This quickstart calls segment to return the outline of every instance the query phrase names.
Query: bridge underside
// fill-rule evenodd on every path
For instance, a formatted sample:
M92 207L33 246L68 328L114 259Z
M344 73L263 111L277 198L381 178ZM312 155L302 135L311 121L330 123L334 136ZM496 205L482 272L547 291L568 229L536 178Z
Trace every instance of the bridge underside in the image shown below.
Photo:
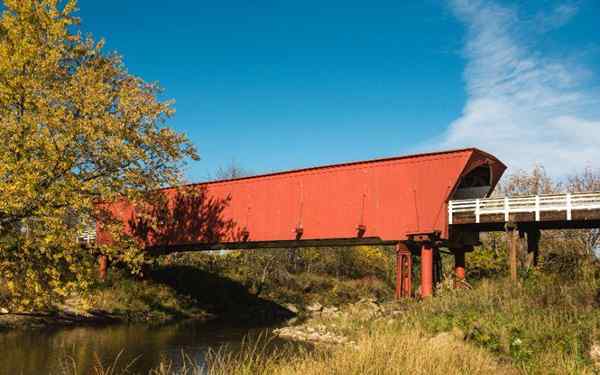
M584 221L545 221L541 222L531 221L516 221L508 223L502 221L494 222L459 224L451 225L451 231L468 232L477 232L481 233L486 232L495 232L504 231L507 229L507 225L515 225L520 231L536 230L550 230L573 229L596 229L600 228L600 219L596 220Z
M205 243L168 244L157 246L147 247L146 250L152 254L157 255L179 252L202 251L237 250L272 249L349 247L356 246L395 246L396 254L396 298L412 296L412 255L418 253L420 245L411 240L407 241L391 240L383 240L378 237L366 237L364 238L342 238L268 241L251 241L209 244ZM106 272L106 263L101 264L101 274Z
M395 246L397 259L396 272L397 277L396 296L399 298L412 296L412 255L421 255L421 280L420 295L425 297L433 294L433 288L437 279L440 248L449 247L455 258L455 276L458 281L466 279L465 253L472 250L472 246L453 247L452 242L440 239L438 233L410 234L407 240L384 240L378 237L282 240L272 241L251 241L216 243L209 244L204 243L165 244L146 248L151 254L158 255L176 252L234 250L275 249L343 247L362 246ZM510 213L508 223L504 214L490 214L482 215L478 218L469 213L455 214L449 231L451 237L460 234L476 234L484 232L506 232L509 251L511 274L516 280L517 254L519 248L531 255L532 265L537 261L537 257L541 230L580 229L591 229L600 228L600 210L587 210L583 211L573 211L569 221L563 212L551 212L533 213Z
M342 238L320 239L292 240L266 241L251 241L209 244L205 243L193 243L153 246L145 249L152 254L166 254L175 252L198 251L240 250L265 249L315 248L318 247L338 247L361 246L367 245L370 246L396 246L400 241L388 240L383 240L378 237L366 237L364 238Z

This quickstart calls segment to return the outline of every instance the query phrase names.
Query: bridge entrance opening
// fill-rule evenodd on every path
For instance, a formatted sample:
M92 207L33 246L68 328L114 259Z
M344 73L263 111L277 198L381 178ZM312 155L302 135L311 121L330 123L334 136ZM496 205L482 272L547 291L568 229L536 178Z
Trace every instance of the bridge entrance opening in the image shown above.
M453 195L452 199L467 199L486 198L491 192L493 187L492 172L490 165L485 164L475 168L461 178L458 187Z

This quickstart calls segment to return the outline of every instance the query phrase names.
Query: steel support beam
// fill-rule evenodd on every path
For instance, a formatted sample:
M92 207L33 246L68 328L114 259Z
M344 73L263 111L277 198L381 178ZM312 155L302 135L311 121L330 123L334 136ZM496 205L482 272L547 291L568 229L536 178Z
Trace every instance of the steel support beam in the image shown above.
M396 291L395 293L396 299L412 297L412 254L404 244L399 243L396 247Z
M433 296L433 266L434 250L432 244L428 242L424 242L421 246L421 298L427 298Z
M168 245L163 245L147 247L145 250L152 254L166 254L174 252L199 251L239 250L266 249L282 249L312 247L336 247L369 245L374 246L395 246L400 241L383 240L377 237L365 237L363 238L343 238L321 239L293 240L267 241L252 241L224 243L216 243L212 244L199 242Z

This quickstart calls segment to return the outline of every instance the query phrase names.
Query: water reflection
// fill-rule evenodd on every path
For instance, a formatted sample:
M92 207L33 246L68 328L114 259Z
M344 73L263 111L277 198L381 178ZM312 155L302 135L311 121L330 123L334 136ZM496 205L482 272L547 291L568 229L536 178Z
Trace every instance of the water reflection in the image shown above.
M209 348L216 348L225 344L233 350L238 349L245 335L256 336L263 334L270 334L270 328L256 328L232 327L219 323L184 322L179 324L160 327L151 327L140 325L97 327L81 327L46 331L28 332L10 332L0 334L0 374L34 374L61 373L61 360L68 358L77 364L77 373L90 374L97 358L105 364L111 364L119 353L123 351L119 363L125 365L135 360L131 369L133 373L146 373L157 366L161 359L171 360L176 364L181 362L182 351L202 365L204 355ZM275 341L274 346L283 343Z

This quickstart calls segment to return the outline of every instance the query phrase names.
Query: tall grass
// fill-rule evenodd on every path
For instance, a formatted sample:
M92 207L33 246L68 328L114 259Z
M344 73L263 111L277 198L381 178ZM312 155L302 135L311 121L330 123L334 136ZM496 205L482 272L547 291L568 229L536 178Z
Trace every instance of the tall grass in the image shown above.
M405 374L445 374L449 375L458 374L510 374L515 372L511 367L501 364L482 349L471 346L450 336L445 336L430 338L417 330L409 329L400 332L392 329L380 329L360 337L355 345L351 347L339 347L331 353L320 351L303 358L299 358L267 370L264 374L270 373L283 374ZM216 369L213 374L221 374L220 369Z
M96 375L118 375L129 374L139 357L138 357L126 362L121 359L125 350L121 350L110 363L106 364L102 362L98 356L96 356L95 361L91 374ZM80 369L76 359L72 356L66 355L58 365L58 372L62 375L78 375L82 373L82 369Z
M411 304L402 317L397 327L419 327L432 334L450 331L459 331L464 339L486 349L500 358L507 358L517 367L528 373L540 374L559 373L583 373L593 371L588 354L591 343L600 340L600 312L597 299L600 285L596 269L582 269L579 274L571 273L564 276L536 271L527 276L517 288L505 280L484 280L474 290L464 291L447 290L443 295L425 302Z
M169 372L173 368L165 362L152 373L159 375L173 374L188 375L204 374L215 375L235 374L246 375L265 375L290 374L313 375L336 374L344 375L381 374L444 374L448 375L461 374L512 374L518 372L507 364L501 364L483 349L474 347L450 336L431 338L418 331L408 330L401 332L388 329L382 329L364 335L351 347L322 348L317 350L300 352L284 350L277 351L265 350L267 346L260 342L247 343L243 351L237 352L225 352L221 350L209 353L207 357L208 366L203 368L188 364L182 368Z
M151 373L160 375L173 374L189 375L204 374L300 374L304 375L345 374L525 374L592 374L600 372L593 364L588 355L591 344L600 342L600 277L597 265L584 264L567 273L533 271L523 277L519 286L513 286L503 278L483 280L471 290L440 289L436 297L425 301L410 300L385 305L386 314L373 316L348 309L342 314L314 319L311 324L326 325L327 329L350 337L351 344L333 347L318 347L313 350L273 349L266 338L245 342L241 351L230 351L225 348L207 353L206 367L200 367L188 358L182 367L175 367L172 363L164 362Z
M330 350L318 350L304 355L270 359L259 361L255 358L229 357L213 357L208 371L214 374L236 373L283 374L357 374L362 373L385 374L405 373L418 374L512 373L543 374L584 374L598 373L588 355L591 344L600 341L600 313L598 295L600 280L597 266L587 264L570 273L560 274L550 272L534 271L524 276L519 286L514 286L504 279L483 280L472 290L441 289L435 298L425 301L408 301L388 306L396 314L366 322L357 314L343 315L332 320L320 319L316 324L324 324L355 339L357 345Z

